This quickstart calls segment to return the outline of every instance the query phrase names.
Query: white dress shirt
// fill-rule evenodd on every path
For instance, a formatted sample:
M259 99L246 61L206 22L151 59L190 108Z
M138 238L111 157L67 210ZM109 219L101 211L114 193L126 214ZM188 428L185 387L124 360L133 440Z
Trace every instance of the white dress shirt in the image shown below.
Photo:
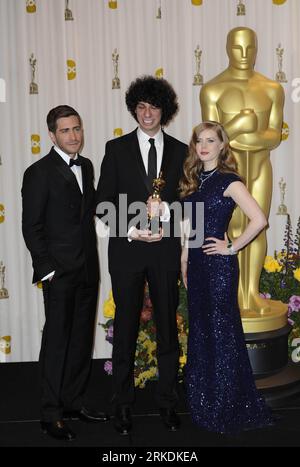
M78 184L82 194L83 193L82 176L82 171L81 166L73 165L70 169L74 174L78 183ZM67 164L69 166L70 159L71 159L69 155L68 155L59 148L58 147L54 145L54 149L62 158ZM78 157L77 153L73 159L76 160Z
M137 136L139 144L140 150L146 173L148 172L148 156L149 150L151 146L150 141L149 143L150 136L144 132L142 130L139 126L137 132ZM156 177L158 177L161 170L162 160L163 156L164 140L163 133L160 128L156 135L151 137L155 140L155 145L157 156L157 172ZM159 217L162 222L168 222L170 219L170 212L169 207L167 202L163 202L164 208L164 214ZM135 228L133 225L129 230L127 236L128 234L128 240L131 241L130 234Z
M149 142L150 136L143 132L140 127L137 130L137 136L142 157L145 168L146 174L148 171L148 155L151 145ZM163 152L164 144L164 140L162 130L160 129L157 134L150 138L155 139L155 145L157 156L157 171L156 178L159 175L161 168Z

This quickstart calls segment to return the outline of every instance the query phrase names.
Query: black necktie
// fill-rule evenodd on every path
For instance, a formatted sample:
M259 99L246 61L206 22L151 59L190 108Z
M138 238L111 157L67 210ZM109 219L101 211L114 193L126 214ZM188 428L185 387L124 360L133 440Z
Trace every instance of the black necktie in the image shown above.
M152 187L153 179L157 178L157 154L155 146L155 140L151 137L149 140L150 146L151 144L148 154L148 180L151 187Z
M81 161L78 159L74 159L70 158L69 165L69 167L72 167L74 165L79 166L81 165Z

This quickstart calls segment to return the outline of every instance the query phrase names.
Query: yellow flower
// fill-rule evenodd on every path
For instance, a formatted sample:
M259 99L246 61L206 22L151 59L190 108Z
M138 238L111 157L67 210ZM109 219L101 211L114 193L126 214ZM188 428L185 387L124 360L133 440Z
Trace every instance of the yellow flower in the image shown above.
M187 360L187 356L185 355L181 356L180 356L179 360L180 366L184 366L185 365Z
M277 253L276 256L278 260L281 260L286 258L286 251L281 251Z
M282 268L282 267L278 262L278 261L271 256L266 256L264 265L264 269L269 273L270 272L280 272Z
M149 339L143 342L143 344L147 351L150 353L154 350L156 349L156 342L154 342Z
M294 272L294 278L298 281L300 282L300 267L298 268L296 268Z
M145 381L139 377L137 379L136 377L134 381L135 387L140 387L138 388L144 389L145 387Z
M141 343L145 343L143 342L146 341L148 339L148 335L142 330L139 331L138 339Z
M276 254L276 258L279 262L280 264L286 261L287 257L287 253L286 251L282 251ZM289 254L288 257L288 259L293 259L293 254Z
M145 388L145 382L156 376L156 367L150 367L149 369L144 371L141 373L136 377L135 378L135 387Z
M110 291L109 294L109 298L104 302L103 307L103 313L104 317L110 319L114 319L115 313L115 305L112 293L112 291Z

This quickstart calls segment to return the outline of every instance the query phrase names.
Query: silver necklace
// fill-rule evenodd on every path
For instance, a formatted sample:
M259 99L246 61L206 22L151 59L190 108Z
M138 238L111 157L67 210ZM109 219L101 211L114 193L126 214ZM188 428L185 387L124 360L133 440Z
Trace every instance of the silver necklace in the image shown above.
M212 172L207 175L203 175L203 174L202 172L199 178L199 185L198 190L199 192L202 187L203 183L207 180L216 172L218 168L215 168Z

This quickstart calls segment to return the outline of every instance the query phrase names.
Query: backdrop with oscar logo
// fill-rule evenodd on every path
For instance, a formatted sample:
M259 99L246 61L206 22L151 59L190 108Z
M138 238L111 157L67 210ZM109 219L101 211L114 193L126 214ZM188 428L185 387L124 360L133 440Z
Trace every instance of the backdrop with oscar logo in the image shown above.
M299 189L300 160L297 139L300 133L300 0L83 0L0 0L0 268L0 362L35 361L38 357L44 318L41 286L31 284L32 273L31 260L21 235L21 187L24 170L48 152L51 146L45 121L49 109L63 103L73 106L81 113L84 122L85 144L82 153L93 161L97 181L106 141L119 136L135 128L136 124L126 109L124 97L129 83L141 74L151 74L169 79L178 94L180 111L166 131L188 143L193 128L201 119L199 96L201 85L225 69L229 63L225 48L228 31L237 26L246 26L255 30L258 37L258 54L255 69L269 78L280 79L285 91L284 123L281 145L273 151L271 156L274 176L273 195L268 234L268 252L271 256L275 248L281 249L286 216L277 214L280 203L286 205L294 229L300 212ZM101 275L94 357L101 358L110 356L111 346L105 339L103 310L103 303L109 296L110 280L107 268L107 238L104 227L98 224Z

